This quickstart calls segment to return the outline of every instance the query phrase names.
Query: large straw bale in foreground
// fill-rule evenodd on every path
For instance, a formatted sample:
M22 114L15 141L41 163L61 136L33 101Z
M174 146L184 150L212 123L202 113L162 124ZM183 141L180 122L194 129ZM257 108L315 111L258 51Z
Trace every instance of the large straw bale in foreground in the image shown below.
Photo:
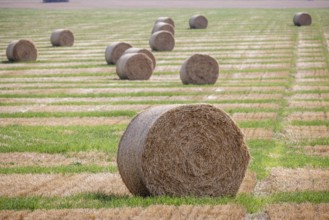
M19 62L20 61L35 61L37 58L37 50L33 42L29 40L25 40L24 39L20 40L12 41L7 47L6 51L6 55L9 61Z
M175 44L175 40L174 36L171 32L165 31L160 31L153 33L149 41L149 44L152 49L152 50L159 51L172 51L174 48Z
M126 50L132 47L133 46L128 43L122 42L115 42L107 46L105 53L105 59L108 64L116 64L116 63Z
M73 46L74 42L74 36L72 32L72 31L64 29L56 29L51 35L50 41L53 46Z
M129 124L120 141L117 158L119 171L124 182L132 194L143 196L169 195L176 196L215 196L236 195L246 172L250 156L241 131L230 117L223 111L210 105L201 104L199 105L173 105L153 107L137 115Z
M202 15L196 15L192 16L189 20L189 25L191 29L206 29L208 25L208 21L206 17Z
M311 14L309 14L305 12L300 12L295 14L293 19L294 25L299 26L306 26L311 25L312 21L312 19L310 15Z
M122 56L121 56L116 65L116 71L120 79L137 80L147 80L151 77L153 70L153 63L151 59L146 55L142 53L129 53Z
M186 60L185 60L181 67L180 72L180 77L183 84L212 84L216 83L217 80L219 75L219 66L216 60L213 58L207 55L199 54L195 54Z
M127 49L124 53L124 54L133 53L142 53L146 55L152 60L153 68L153 70L156 66L156 61L155 57L152 52L146 49L132 47L132 48Z

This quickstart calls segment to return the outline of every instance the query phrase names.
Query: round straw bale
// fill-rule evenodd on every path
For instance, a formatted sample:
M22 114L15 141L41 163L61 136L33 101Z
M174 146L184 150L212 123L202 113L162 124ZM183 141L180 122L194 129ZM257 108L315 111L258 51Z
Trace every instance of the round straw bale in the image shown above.
M299 12L295 14L293 19L294 25L299 26L304 26L311 25L312 21L312 19L310 15L311 14L309 14L305 12Z
M175 26L175 24L172 18L168 17L158 17L156 21L155 20L155 24L159 22L162 22L167 23L173 26L174 28Z
M142 53L129 53L121 56L116 65L116 71L120 79L139 80L148 80L152 74L153 70L153 64L151 59L146 55Z
M17 41L12 41L7 47L6 51L6 55L9 61L13 61L17 62L22 61L35 61L37 58L37 50L33 42L29 40L15 40Z
M175 35L175 31L173 26L171 24L163 22L159 22L155 23L153 28L152 30L152 34L158 31L168 31L172 33L174 35Z
M194 54L186 60L184 62L181 67L180 72L180 78L183 84L212 84L216 83L217 80L219 75L219 67L217 61L213 58L207 55L199 54Z
M73 46L74 42L74 37L73 33L69 30L61 29L57 29L51 34L51 38L50 38L52 46Z
M162 51L171 51L173 50L175 45L175 41L174 37L172 33L167 31L160 31L153 33L149 41L150 47L153 49L151 50Z
M212 105L200 104L196 105L170 105L153 107L137 115L130 123L120 140L117 158L119 171L125 184L132 194L142 196L168 195L173 196L232 196L236 195L244 177L250 158L249 152L244 140L244 135L228 114Z
M142 53L146 55L152 60L153 68L154 70L156 66L156 60L152 52L148 50L139 48L135 48L133 47L128 49L124 52L124 54L133 53Z
M128 43L122 42L115 42L108 46L107 47L105 53L105 58L107 63L110 64L116 64L116 63L126 50L132 47L133 46Z
M208 25L208 21L206 17L202 15L196 15L192 16L189 20L189 25L191 29L206 29Z

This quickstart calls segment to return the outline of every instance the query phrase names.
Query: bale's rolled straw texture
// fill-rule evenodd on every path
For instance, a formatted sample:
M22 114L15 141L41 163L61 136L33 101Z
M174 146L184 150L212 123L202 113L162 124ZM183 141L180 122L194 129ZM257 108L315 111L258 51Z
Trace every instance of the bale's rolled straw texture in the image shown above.
M195 54L183 62L185 63L181 66L180 73L180 78L183 84L212 84L216 83L217 80L219 75L219 67L217 61L213 58L207 55L199 54Z
M155 20L155 24L159 22L162 22L167 23L173 26L174 28L175 26L175 24L172 18L168 17L158 17L156 21Z
M29 40L22 40L24 39L20 40L12 41L7 47L6 51L6 55L9 61L19 62L20 61L35 61L37 58L37 50L33 42Z
M124 54L133 53L142 53L146 55L152 60L153 68L154 70L156 66L156 60L152 52L146 49L139 48L135 48L133 47L128 49L124 52Z
M105 53L105 59L108 64L116 64L116 63L126 50L132 47L133 46L128 43L122 42L115 42L108 46L107 47Z
M192 16L189 20L189 25L191 29L206 29L208 25L208 21L206 17L202 15L196 15Z
M50 41L53 46L73 46L74 42L74 37L73 33L69 30L63 29L57 29L59 30L55 30L51 35Z
M159 22L155 23L153 28L152 30L152 34L158 31L168 31L172 33L174 36L175 34L175 30L173 26L171 24L162 22Z
M132 194L141 196L160 195L185 196L215 196L236 195L244 177L250 157L242 132L231 118L223 111L210 105L201 104L199 105L173 105L153 107L137 115L129 124L120 141L117 158L119 171L124 182Z
M152 74L153 70L153 64L151 59L146 55L142 53L129 53L121 56L116 65L116 71L120 79L139 80L148 80Z
M309 14L305 12L300 12L295 14L293 19L294 25L299 26L304 26L311 25L312 21L312 19L310 15L311 14Z
M153 33L149 41L149 44L152 49L152 50L159 51L171 51L174 49L175 43L174 35L170 32L166 31L159 31L154 33Z

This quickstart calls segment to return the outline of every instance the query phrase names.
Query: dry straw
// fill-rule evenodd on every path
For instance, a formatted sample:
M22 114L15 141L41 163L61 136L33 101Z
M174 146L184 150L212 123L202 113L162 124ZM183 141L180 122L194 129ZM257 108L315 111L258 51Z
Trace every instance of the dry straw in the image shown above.
M7 47L6 51L6 55L9 61L19 62L20 61L36 61L37 57L37 50L33 42L29 40L15 40L17 41L12 41Z
M174 49L175 43L174 35L170 32L166 31L159 31L154 33L153 33L149 41L149 44L152 49L152 50L159 51L171 51Z
M152 34L158 31L168 31L172 33L174 36L175 34L175 30L173 26L171 24L162 22L159 22L155 23L153 28L152 30Z
M311 25L312 21L312 19L310 15L311 14L309 14L305 12L300 12L295 14L293 19L294 25L299 26L306 26Z
M74 37L73 33L69 30L61 29L56 29L51 35L50 41L53 46L73 46L74 42Z
M168 17L158 17L156 21L155 20L155 24L159 22L162 22L167 23L173 26L174 28L175 26L175 24L172 18Z
M192 16L189 20L189 25L191 29L206 29L208 25L208 21L206 17L202 15L196 15Z
M115 42L108 46L107 47L105 53L105 59L108 64L116 64L116 63L126 50L132 47L130 44L123 42Z
M136 116L129 124L120 141L117 159L119 171L125 184L132 194L142 196L155 196L159 195L182 196L235 196L244 178L250 157L242 132L231 118L223 111L208 104L199 104L197 105L178 105L156 106L145 111Z
M116 71L120 79L139 80L147 80L151 77L153 70L153 63L151 59L146 55L142 53L129 53L121 56L116 65Z
M152 52L146 49L136 48L133 47L128 49L124 52L124 54L133 53L142 53L146 55L152 60L153 68L154 70L156 66L156 60Z
M185 63L181 66L180 73L180 77L183 84L212 84L216 83L217 80L219 75L219 67L217 61L213 58L207 55L199 54L195 54L183 62Z

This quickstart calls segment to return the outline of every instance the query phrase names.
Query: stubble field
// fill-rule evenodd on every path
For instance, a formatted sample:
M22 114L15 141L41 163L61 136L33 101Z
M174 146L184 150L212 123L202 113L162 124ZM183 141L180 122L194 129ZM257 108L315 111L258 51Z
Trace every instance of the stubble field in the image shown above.
M327 9L309 9L313 19L312 26L294 27L291 20L298 9L196 9L79 10L0 9L0 219L59 219L85 218L142 219L154 218L171 219L239 219L246 218L275 219L300 218L329 219L329 16ZM130 120L139 112L152 106L159 105L189 103L209 103L225 110L236 120L245 135L252 157L247 174L236 198L177 198L169 197L141 198L130 195L119 176L116 163L117 146L121 136ZM122 41L130 43L135 47L149 49L148 41L154 21L158 16L168 16L174 19L176 26L176 46L173 52L154 52L158 65L149 81L121 81L116 74L114 65L106 65L104 54L106 46L113 42ZM213 56L219 63L220 75L216 85L182 85L179 77L179 70L183 61L195 53L203 53ZM8 63L4 52L10 40L25 38L33 40L38 49L38 61L29 63ZM52 47L49 40L51 32L59 28L69 28L75 35L74 47ZM188 30L188 17L198 13L205 15L210 22L206 30Z

